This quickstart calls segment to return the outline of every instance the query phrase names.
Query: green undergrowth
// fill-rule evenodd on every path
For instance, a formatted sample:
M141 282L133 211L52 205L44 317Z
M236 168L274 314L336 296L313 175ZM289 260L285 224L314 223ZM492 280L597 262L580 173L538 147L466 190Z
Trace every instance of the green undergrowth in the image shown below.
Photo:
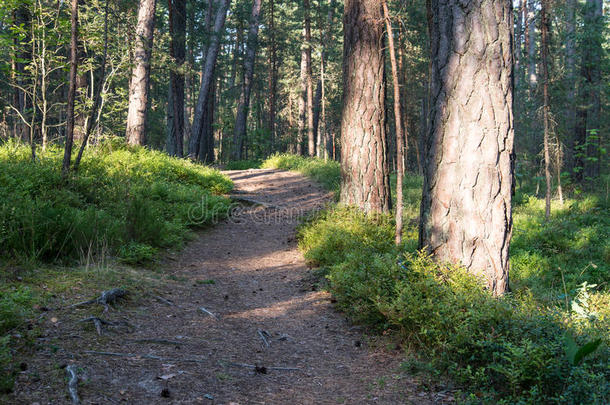
M220 195L228 192L232 187L232 182L218 171L143 148L128 148L123 143L109 141L85 155L79 172L64 178L60 172L62 152L58 147L39 154L35 163L30 159L28 147L8 143L0 146L0 258L3 262L34 263L39 262L69 264L97 254L110 254L130 264L150 260L160 248L176 247L189 237L190 229L205 226L227 214L230 201Z
M162 276L149 269L133 269L127 265L154 265L153 261L163 249L178 248L193 235L193 230L210 225L228 214L230 200L222 196L233 188L230 179L213 169L143 148L128 148L121 139L111 139L85 153L79 172L63 177L60 171L63 150L53 146L46 151L39 151L35 161L31 160L29 147L13 143L0 144L0 393L11 390L16 369L14 360L35 330L25 326L35 324L32 320L40 314L35 308L79 294L94 298L101 290L123 286L131 292L138 292Z
M501 298L494 298L482 287L483 283L459 267L440 265L417 251L417 219L422 180L409 175L405 181L405 231L403 244L398 248L393 245L393 218L383 215L367 216L349 207L336 207L316 214L304 222L299 229L299 242L307 260L325 276L325 286L335 297L338 305L354 322L368 326L372 332L389 332L398 338L407 351L405 366L411 372L421 370L433 378L449 378L464 390L463 400L476 403L530 403L601 404L610 402L609 369L610 311L608 237L610 215L606 201L593 195L567 201L562 208L555 201L551 221L544 221L544 202L532 197L521 198L514 210L514 233L511 251L511 280L512 292Z
M60 266L40 266L28 269L5 269L0 276L0 368L0 402L6 399L1 395L9 393L13 386L15 377L19 370L19 364L23 361L27 363L27 358L46 345L53 345L60 342L37 343L37 338L46 335L39 324L52 317L64 317L73 315L71 309L65 313L61 312L68 304L96 297L103 291L119 287L128 291L127 299L118 305L127 305L131 302L138 302L144 295L148 295L161 285L165 276L160 272L142 268L134 268L114 263L106 263L102 261L81 266L64 267ZM94 316L103 316L101 306L93 306L87 310Z
M276 154L264 160L260 168L267 168L296 171L311 178L328 190L334 192L337 197L339 195L340 181L340 163L335 161L289 154Z
M261 160L241 160L237 161L231 161L226 163L224 168L227 170L243 170L259 168L261 166L262 162Z

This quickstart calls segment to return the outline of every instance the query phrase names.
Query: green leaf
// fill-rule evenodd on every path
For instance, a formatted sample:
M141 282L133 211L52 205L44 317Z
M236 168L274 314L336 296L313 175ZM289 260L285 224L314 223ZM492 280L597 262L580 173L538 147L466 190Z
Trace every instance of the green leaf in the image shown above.
M574 356L572 363L573 365L577 365L581 363L584 358L595 351L599 347L601 343L601 339L599 338L593 341L590 341L578 349Z

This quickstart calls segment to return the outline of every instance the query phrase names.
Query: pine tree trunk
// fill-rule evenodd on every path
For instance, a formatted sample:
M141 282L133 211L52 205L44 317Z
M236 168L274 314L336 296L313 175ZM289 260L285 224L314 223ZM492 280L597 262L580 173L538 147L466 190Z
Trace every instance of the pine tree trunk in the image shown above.
M153 44L154 22L156 4L156 0L140 0L138 15L138 21L136 31L136 37L135 58L130 85L126 135L128 144L133 145L144 145L145 143L150 74L150 62Z
M543 91L543 124L544 128L543 141L543 147L546 189L545 198L545 219L550 220L551 204L551 187L550 156L549 145L550 119L549 90L548 54L548 22L547 18L548 6L548 0L541 0L541 8L540 12L541 18L541 55L542 69Z
M403 166L404 160L403 150L405 141L403 134L402 112L399 81L398 65L396 59L393 34L389 11L386 0L381 0L385 19L391 64L393 84L394 108L394 112L396 132L396 171L397 175L396 186L396 214L395 241L396 245L400 245L402 241L403 221L403 180L404 170Z
M306 63L306 89L307 99L306 103L307 119L307 128L308 150L309 157L315 156L316 141L314 132L313 101L313 89L312 66L311 26L310 9L310 4L309 0L304 0L303 4L305 11L305 17L304 21L305 33Z
M527 48L528 56L528 81L530 89L530 97L532 97L537 83L536 60L536 46L535 23L535 12L536 14L535 0L528 0L528 13L527 24L528 50Z
M249 110L254 67L255 62L258 38L259 20L262 0L253 0L252 11L247 41L247 46L244 64L244 81L242 87L238 105L234 133L234 143L232 156L233 160L241 160L246 136L247 126L247 118Z
M64 155L62 167L63 175L67 174L70 168L73 143L75 118L74 109L77 76L78 58L78 0L71 0L71 32L70 55L70 62L69 85L67 101L66 122L66 135L64 149Z
M219 5L216 14L212 33L209 46L208 45L205 60L205 64L202 69L202 75L199 93L193 121L191 137L189 143L188 156L192 159L196 159L199 154L199 147L204 125L204 115L207 109L207 104L213 79L216 62L218 54L221 34L225 22L230 0L218 0Z
M172 94L172 102L173 113L172 128L168 128L173 136L174 148L175 156L182 157L184 152L183 140L184 138L184 102L185 80L182 68L185 61L186 51L186 0L168 0L170 41L170 55L176 67L170 70L170 91Z
M576 0L566 0L566 23L565 62L567 95L565 115L566 131L566 145L573 145L574 141L574 136L576 125L576 67L575 62L576 42L576 34L575 30L576 20ZM573 156L571 148L567 148L567 153L565 158L567 167L572 170L574 166Z
M485 278L489 289L497 296L508 290L509 244L512 229L511 200L511 155L513 146L512 87L512 48L511 40L512 10L511 3L504 0L474 0L465 4L456 0L430 0L431 74L430 126L425 147L425 173L421 208L420 247L425 248L437 261L461 263L472 272Z
M269 9L269 27L270 43L269 60L271 69L269 75L269 117L268 122L269 138L269 154L273 153L275 145L276 98L277 90L277 59L275 30L274 17L274 0L270 0Z
M300 73L301 89L299 94L298 107L298 115L299 113L298 122L297 149L297 155L303 155L303 145L306 133L307 123L307 52L306 47L302 44L301 50ZM303 37L305 37L305 28L303 28Z
M391 206L388 176L386 133L385 96L384 81L383 20L380 4L377 0L346 0L344 16L344 41L343 82L344 94L341 129L341 163L342 169L341 202L348 205L355 205L367 213L378 212L389 212Z

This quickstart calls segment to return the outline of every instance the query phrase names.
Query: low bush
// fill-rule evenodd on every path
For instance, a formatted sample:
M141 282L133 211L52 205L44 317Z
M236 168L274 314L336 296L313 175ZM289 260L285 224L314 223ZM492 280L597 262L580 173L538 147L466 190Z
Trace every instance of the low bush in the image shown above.
M493 298L483 287L483 283L460 267L440 265L416 250L421 178L407 176L404 185L406 226L402 245L396 248L393 243L393 219L388 215L367 216L349 207L332 208L316 214L304 222L299 229L299 242L307 261L321 268L326 278L326 286L336 299L339 307L355 322L368 326L372 332L392 331L400 337L412 360L429 374L448 376L466 390L463 399L477 403L524 403L601 404L610 402L609 366L610 295L607 291L609 273L608 238L610 215L606 201L593 196L568 201L560 208L555 202L551 221L544 221L544 201L525 195L514 208L515 229L511 251L511 284L514 291L503 298Z
M129 148L116 142L109 142L85 154L79 173L64 178L60 172L62 152L58 147L39 154L36 161L32 161L27 147L9 143L0 146L0 256L0 261L26 262L67 263L102 252L109 252L132 262L139 262L150 258L155 249L178 246L189 236L189 228L204 226L228 213L229 200L219 195L231 190L232 182L218 171L143 148Z
M332 160L327 160L316 158L312 158L289 154L276 154L263 161L261 168L271 168L276 169L297 171L311 178L328 190L333 191L338 195L340 184L340 163Z

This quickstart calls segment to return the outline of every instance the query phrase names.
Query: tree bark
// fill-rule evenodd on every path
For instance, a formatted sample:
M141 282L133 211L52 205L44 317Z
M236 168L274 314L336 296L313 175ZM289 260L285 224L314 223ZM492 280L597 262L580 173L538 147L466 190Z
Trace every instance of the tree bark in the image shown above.
M183 144L184 134L184 101L185 79L182 71L182 67L185 61L186 51L186 0L168 0L170 41L170 57L173 61L175 65L170 71L170 91L172 95L172 112L173 118L171 122L171 127L167 129L174 144L172 148L175 155L179 157L183 156L184 148ZM170 123L168 120L168 127Z
M389 12L386 0L381 0L387 33L392 72L394 104L394 110L396 137L396 171L397 175L396 186L396 213L395 242L397 246L402 243L403 220L403 180L404 170L403 166L404 160L404 147L405 141L403 132L402 113L399 81L398 76L398 67L396 59L392 26Z
M381 212L389 212L391 206L388 176L386 133L384 74L385 61L383 47L383 19L380 5L377 0L346 0L344 16L344 38L343 83L344 93L341 132L341 164L342 170L341 203L357 206L366 213Z
M466 4L457 0L430 0L431 74L430 126L425 146L425 170L421 209L419 248L425 248L436 260L461 264L472 272L485 278L488 288L497 296L508 290L509 244L512 231L511 195L511 156L513 148L512 87L512 42L511 38L512 12L511 2L500 0L473 0Z
M543 141L543 147L546 188L545 199L545 216L546 220L550 220L551 206L551 184L550 161L549 141L550 123L549 86L548 59L548 22L547 18L548 6L548 0L541 0L541 8L540 12L541 18L541 55L542 69L543 91L543 124L544 128Z
M76 88L78 57L78 0L71 0L71 32L70 55L69 91L68 89L67 108L66 135L64 149L64 155L62 167L63 174L66 175L70 168L73 143L74 133L74 119L75 121L74 107Z
M128 144L133 145L144 145L146 137L147 109L149 92L150 70L150 62L153 44L154 22L156 4L156 0L140 0L138 14L138 19L136 33L135 57L129 92L129 102L127 120L126 136Z
M307 52L306 48L303 44L301 47L300 76L301 86L298 103L298 123L297 146L297 155L303 155L303 145L306 133L307 123ZM305 37L305 26L303 29L303 37Z
M527 48L528 56L528 81L530 89L530 95L532 98L537 83L536 60L536 46L535 23L535 14L536 10L535 5L535 0L528 0L528 13L527 24L528 50Z
M216 13L214 25L210 41L205 58L205 64L202 69L202 76L198 98L192 128L192 132L189 144L189 152L188 154L191 159L196 159L199 154L198 146L199 147L204 124L204 115L206 110L209 91L212 84L214 73L214 69L218 55L221 33L223 29L230 2L230 0L218 0L219 6Z
M576 45L576 34L575 30L576 22L576 0L566 0L566 40L565 44L566 72L566 76L567 98L565 114L566 132L566 144L571 146L574 142L574 136L576 125L576 67L575 63ZM568 168L573 169L574 164L572 150L568 147L567 149L566 164Z
M305 31L305 36L306 68L306 89L307 99L306 103L307 119L307 128L308 150L309 157L315 156L316 141L314 132L313 101L313 89L312 66L312 55L311 32L310 4L309 0L304 0L303 4L305 11L304 25Z
M269 23L270 41L269 60L271 69L269 75L269 117L268 122L269 138L269 154L273 153L275 141L275 133L276 127L275 123L276 119L276 105L277 83L277 48L275 32L274 4L274 0L270 0L269 7Z
M244 141L246 137L247 123L247 118L249 109L255 58L256 56L257 45L259 25L259 19L262 0L253 0L252 11L247 41L247 46L244 64L244 80L242 87L238 105L234 133L234 141L232 157L235 160L241 160L244 147Z

